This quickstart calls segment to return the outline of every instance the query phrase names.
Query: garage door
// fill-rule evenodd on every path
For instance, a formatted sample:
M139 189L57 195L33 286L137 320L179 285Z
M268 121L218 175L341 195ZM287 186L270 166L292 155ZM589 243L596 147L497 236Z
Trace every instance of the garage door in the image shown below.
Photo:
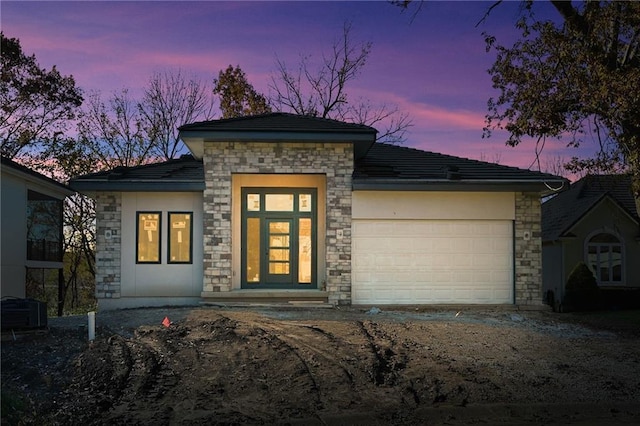
M352 240L352 299L354 304L447 304L451 303L478 304L504 304L513 303L513 242L512 221L505 220L354 220Z

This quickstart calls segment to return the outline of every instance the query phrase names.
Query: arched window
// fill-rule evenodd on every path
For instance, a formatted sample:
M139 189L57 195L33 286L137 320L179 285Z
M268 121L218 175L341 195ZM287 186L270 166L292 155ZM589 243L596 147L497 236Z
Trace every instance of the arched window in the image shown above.
M599 285L607 286L622 285L623 281L623 255L622 244L619 238L613 234L605 232L601 232L593 235L587 240L587 263L597 279Z

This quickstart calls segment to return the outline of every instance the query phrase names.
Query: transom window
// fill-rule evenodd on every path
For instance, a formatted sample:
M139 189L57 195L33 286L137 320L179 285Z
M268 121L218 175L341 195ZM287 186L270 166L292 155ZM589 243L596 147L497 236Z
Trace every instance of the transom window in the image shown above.
M604 286L611 285L621 285L623 282L623 255L622 244L618 237L610 233L603 232L594 235L587 241L587 263L594 274L599 284Z

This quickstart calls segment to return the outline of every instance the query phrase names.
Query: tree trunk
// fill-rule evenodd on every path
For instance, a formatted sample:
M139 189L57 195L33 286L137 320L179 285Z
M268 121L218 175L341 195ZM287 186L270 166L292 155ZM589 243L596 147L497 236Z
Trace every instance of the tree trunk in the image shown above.
M58 271L58 293L57 314L59 317L63 316L65 299L66 287L65 289L64 271L61 267Z

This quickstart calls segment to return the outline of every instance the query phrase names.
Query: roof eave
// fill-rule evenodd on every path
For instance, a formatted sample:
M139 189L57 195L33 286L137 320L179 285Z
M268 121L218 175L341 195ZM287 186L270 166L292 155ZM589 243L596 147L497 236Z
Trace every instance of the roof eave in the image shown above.
M176 181L158 180L148 181L144 180L132 181L87 180L69 181L69 186L75 190L82 193L108 191L131 192L199 192L204 191L205 185L203 181Z
M10 163L3 162L2 169L3 173L6 173L34 184L45 188L53 194L59 195L59 198L64 198L72 195L76 192L68 186L64 184L21 165L17 164L17 167Z
M187 146L196 159L201 159L204 154L204 143L238 142L256 142L260 143L279 142L334 143L353 143L355 158L359 159L364 157L377 138L375 130L370 130L354 129L356 130L324 131L297 131L293 130L277 131L258 131L254 130L232 131L183 130L179 131L179 137Z

